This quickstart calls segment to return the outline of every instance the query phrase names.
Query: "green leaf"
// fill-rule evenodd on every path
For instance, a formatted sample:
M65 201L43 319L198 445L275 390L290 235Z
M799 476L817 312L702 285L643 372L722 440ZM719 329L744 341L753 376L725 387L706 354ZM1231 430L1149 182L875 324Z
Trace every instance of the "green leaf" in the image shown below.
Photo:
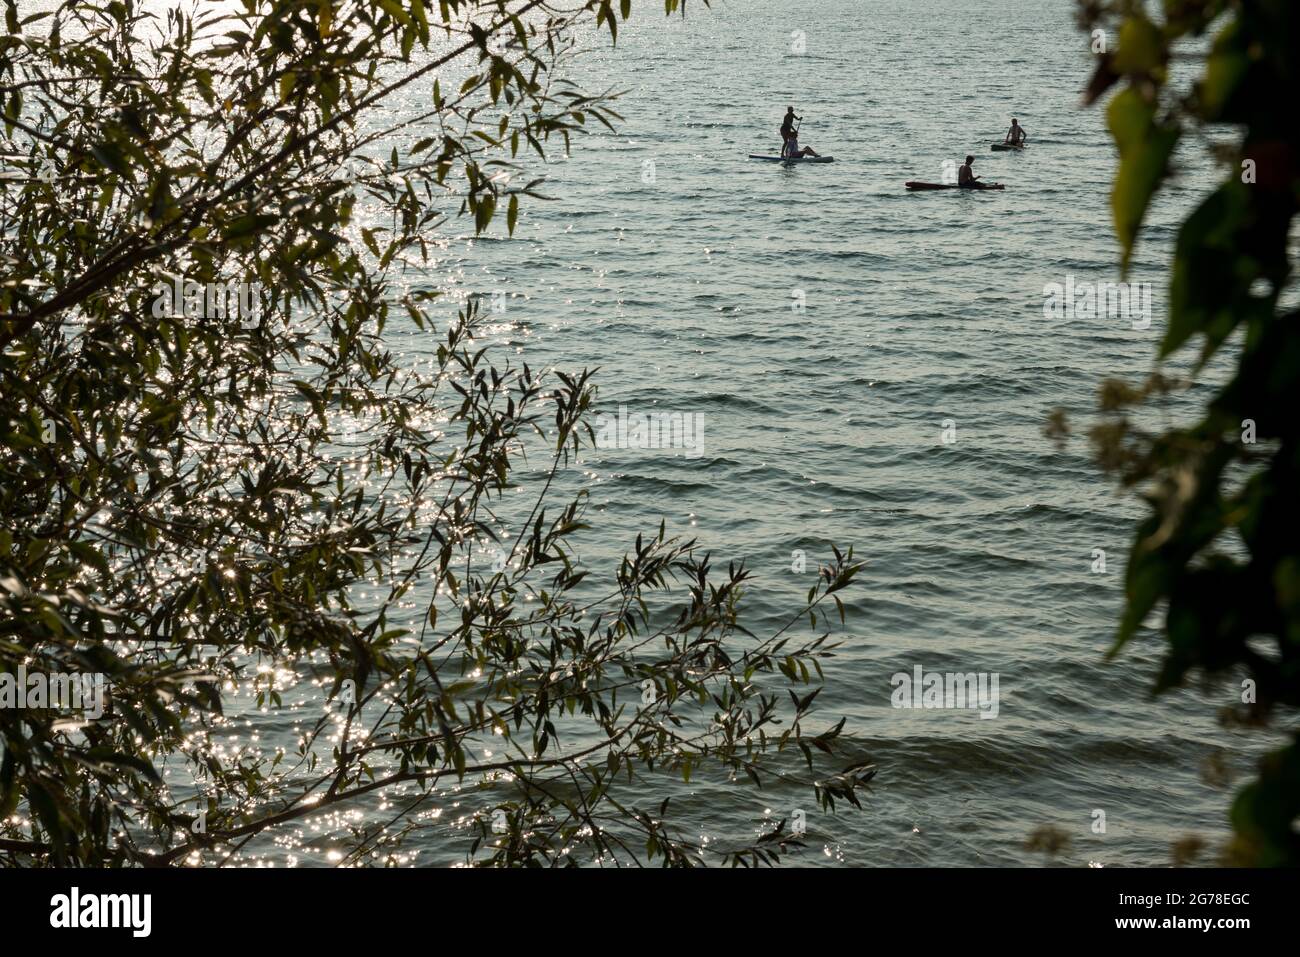
M410 24L410 18L397 0L375 0L376 4L396 20L396 21L404 26Z
M129 178L132 172L129 162L120 146L108 141L90 147L90 154L105 167L123 177Z
M1145 542L1158 530L1160 523L1159 516L1152 516L1141 525L1126 568L1125 591L1126 603L1114 643L1107 653L1108 658L1115 656L1134 635L1166 591L1173 577L1173 570L1168 567L1164 555L1144 548Z
M1162 65L1166 56L1164 38L1161 30L1141 14L1129 16L1120 29L1118 49L1114 55L1113 68L1123 74L1148 74Z
M1131 86L1117 95L1108 107L1108 124L1120 153L1120 165L1111 196L1112 210L1116 232L1123 248L1123 268L1127 270L1135 242L1151 198L1167 173L1168 161L1179 138L1178 127L1160 124L1155 121L1155 107Z
M1204 75L1198 87L1198 94L1201 116L1208 121L1226 121L1230 119L1234 96L1241 87L1249 72L1250 60L1246 50L1242 48L1242 30L1239 22L1234 20L1223 29L1215 40L1211 53L1207 59Z
M1243 316L1234 308L1256 276L1242 272L1244 264L1238 245L1249 215L1249 187L1233 178L1211 194L1185 221L1179 231L1170 286L1168 327L1160 348L1161 357L1168 357L1196 333L1209 333L1214 326L1220 326L1214 338L1221 342Z
M236 219L222 229L222 238L227 241L242 238L262 231L279 222L279 217L274 215L257 215L249 214Z

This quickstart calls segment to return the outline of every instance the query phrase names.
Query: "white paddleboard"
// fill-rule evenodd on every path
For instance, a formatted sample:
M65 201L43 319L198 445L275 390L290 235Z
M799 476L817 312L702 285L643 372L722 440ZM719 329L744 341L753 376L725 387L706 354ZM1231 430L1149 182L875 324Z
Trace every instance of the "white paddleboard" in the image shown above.
M833 162L833 157L829 156L803 157L799 158L789 157L789 158L776 155L767 155L749 154L749 159L756 160L790 163L826 163Z

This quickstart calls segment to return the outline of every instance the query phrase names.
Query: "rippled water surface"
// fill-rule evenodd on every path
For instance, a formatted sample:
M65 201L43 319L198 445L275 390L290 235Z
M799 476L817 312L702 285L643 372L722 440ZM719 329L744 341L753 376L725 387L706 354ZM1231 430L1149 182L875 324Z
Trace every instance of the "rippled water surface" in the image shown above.
M597 569L661 519L727 558L744 558L755 572L747 622L758 631L785 620L837 543L868 562L849 603L849 624L819 703L826 715L848 715L852 750L872 755L881 769L863 810L820 815L806 792L750 791L722 782L674 783L675 820L714 841L751 833L759 817L808 807L807 863L979 865L1044 863L1025 838L1049 824L1070 836L1063 863L1168 864L1172 842L1189 833L1221 841L1229 793L1201 781L1201 764L1220 747L1244 768L1257 747L1218 726L1201 691L1148 697L1160 645L1147 635L1114 664L1102 661L1117 613L1123 564L1137 505L1116 495L1077 439L1062 452L1041 434L1047 413L1059 405L1086 417L1101 378L1143 374L1163 329L1162 269L1177 220L1210 180L1184 176L1155 209L1131 279L1156 282L1153 321L1043 318L1046 283L1119 280L1107 198L1115 161L1101 111L1076 107L1090 59L1068 0L730 1L668 21L643 4L613 50L597 36L570 72L589 88L623 90L621 130L582 138L547 167L549 203L529 205L513 240L456 238L436 262L437 283L454 296L505 290L507 306L497 330L503 356L568 370L599 366L600 408L703 414L703 455L615 449L587 455L568 481L591 480L597 530L585 537L583 561ZM920 665L928 670L999 673L999 716L891 708L890 675ZM795 168L747 161L746 154L779 150L776 130L787 103L805 116L802 140L836 162ZM978 175L1008 184L1002 194L906 193L905 179L941 180L944 162L971 152ZM454 863L467 848L435 830L420 848L418 863ZM1031 135L1024 155L989 152L1014 114ZM416 355L430 347L412 332L393 344ZM1093 574L1094 549L1106 550L1107 573ZM807 553L808 572L791 570L795 550Z

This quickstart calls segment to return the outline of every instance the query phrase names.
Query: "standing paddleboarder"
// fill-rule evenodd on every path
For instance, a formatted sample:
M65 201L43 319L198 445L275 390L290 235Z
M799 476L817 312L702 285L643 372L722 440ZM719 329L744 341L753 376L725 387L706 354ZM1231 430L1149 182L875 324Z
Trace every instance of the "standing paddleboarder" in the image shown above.
M783 144L781 154L783 158L797 159L807 157L816 157L820 155L811 147L800 148L798 142L798 128L796 124L801 122L802 117L796 117L792 105L787 110L781 129Z
M796 122L802 121L800 117L796 117L792 106L788 106L780 131L783 143L781 155L786 157L790 151L790 144L792 139L797 140L797 135Z

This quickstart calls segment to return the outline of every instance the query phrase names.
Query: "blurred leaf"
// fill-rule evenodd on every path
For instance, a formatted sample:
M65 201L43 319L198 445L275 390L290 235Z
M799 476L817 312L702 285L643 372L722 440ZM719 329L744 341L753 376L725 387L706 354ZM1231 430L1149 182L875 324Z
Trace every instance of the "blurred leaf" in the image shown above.
M1180 134L1175 127L1155 123L1155 107L1146 101L1132 86L1115 96L1108 109L1108 124L1120 152L1120 165L1112 192L1111 201L1116 232L1123 249L1123 269L1127 270L1137 236L1150 201L1166 174L1168 162Z

